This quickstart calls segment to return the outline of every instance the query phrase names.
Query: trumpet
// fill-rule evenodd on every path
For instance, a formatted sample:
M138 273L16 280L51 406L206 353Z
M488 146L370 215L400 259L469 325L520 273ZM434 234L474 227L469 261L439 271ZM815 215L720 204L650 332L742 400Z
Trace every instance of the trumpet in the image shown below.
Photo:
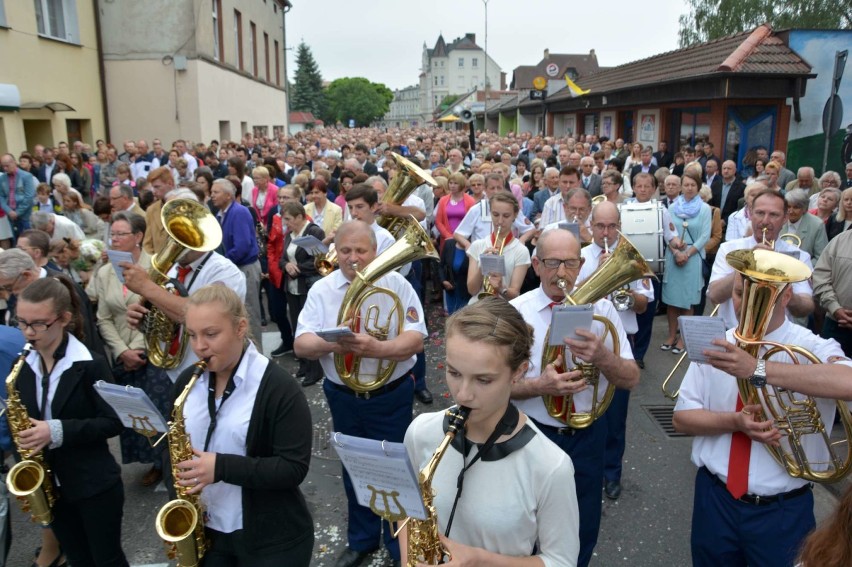
M487 274L483 274L483 291L479 293L477 297L480 300L486 297L498 295L499 290L494 289L490 282L489 275ZM508 236L508 231L506 236L500 242L501 227L498 227L494 237L493 243L496 244L499 240L500 243L497 255L502 256Z
M765 245L773 249L774 251L775 245L775 241L773 240L767 240L766 235L767 231L767 227L762 228L762 239L761 244Z

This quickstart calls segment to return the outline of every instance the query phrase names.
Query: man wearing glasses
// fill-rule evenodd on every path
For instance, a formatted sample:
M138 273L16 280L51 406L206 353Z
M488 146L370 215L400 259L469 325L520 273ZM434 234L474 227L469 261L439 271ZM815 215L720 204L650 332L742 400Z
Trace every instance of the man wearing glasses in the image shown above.
M529 368L525 378L514 385L512 394L518 408L531 418L539 430L571 456L575 470L575 481L580 512L580 551L578 565L587 566L597 541L601 517L601 484L604 473L604 456L607 427L605 416L583 429L569 428L565 423L550 416L541 397L545 395L560 396L573 395L573 406L576 412L590 412L592 389L582 380L580 371L559 369L554 363L542 369L541 362L545 338L551 323L553 308L565 301L565 295L557 284L562 279L567 290L573 289L584 261L581 256L579 243L570 231L560 228L543 231L538 241L536 254L532 259L533 268L541 281L540 287L516 298L511 303L534 329L534 341ZM595 366L601 372L598 393L599 401L610 383L619 388L630 390L638 384L639 372L618 313L608 299L601 299L594 304L594 313L610 319L619 339L620 349L617 354L613 352L612 337L606 336L603 324L595 321L590 330L578 329L579 340L563 338L568 366L572 368L571 355Z

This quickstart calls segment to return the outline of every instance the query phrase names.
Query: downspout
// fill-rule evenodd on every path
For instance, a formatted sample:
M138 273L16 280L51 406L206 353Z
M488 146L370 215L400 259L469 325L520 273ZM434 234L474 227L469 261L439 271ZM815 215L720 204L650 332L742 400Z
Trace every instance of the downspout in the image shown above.
M284 0L282 10L282 44L281 48L283 52L283 69L284 81L283 86L285 93L285 97L287 105L285 109L284 131L285 137L289 136L289 110L291 102L290 99L289 82L287 70L287 54L286 31L286 14L291 10L292 6L288 0Z
M104 139L108 141L111 139L108 107L108 103L105 76L105 68L103 52L103 45L98 0L92 0L94 12L94 19L96 35L96 41L98 57L99 80L101 95L101 100L103 109Z

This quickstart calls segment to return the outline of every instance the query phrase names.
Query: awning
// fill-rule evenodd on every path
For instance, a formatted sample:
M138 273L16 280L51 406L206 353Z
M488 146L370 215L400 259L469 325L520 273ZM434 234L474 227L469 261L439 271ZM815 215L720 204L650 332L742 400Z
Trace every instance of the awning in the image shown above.
M12 84L4 84L0 83L0 111L8 111L20 109L20 95L18 87Z
M438 119L437 122L443 123L447 123L454 122L458 121L460 119L458 117L452 114L451 114L449 115L448 115Z
M75 111L75 109L66 103L58 102L28 102L20 105L20 109L32 109L36 110L40 109L47 108L54 112L67 111Z

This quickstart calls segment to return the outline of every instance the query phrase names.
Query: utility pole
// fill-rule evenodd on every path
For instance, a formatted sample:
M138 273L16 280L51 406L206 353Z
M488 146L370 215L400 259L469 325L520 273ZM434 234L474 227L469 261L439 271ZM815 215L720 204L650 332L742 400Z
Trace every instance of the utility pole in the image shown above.
M488 56L488 19L487 12L488 0L482 0L485 10L485 89L484 117L483 126L483 131L487 131L487 113L490 85L488 70L489 61Z

